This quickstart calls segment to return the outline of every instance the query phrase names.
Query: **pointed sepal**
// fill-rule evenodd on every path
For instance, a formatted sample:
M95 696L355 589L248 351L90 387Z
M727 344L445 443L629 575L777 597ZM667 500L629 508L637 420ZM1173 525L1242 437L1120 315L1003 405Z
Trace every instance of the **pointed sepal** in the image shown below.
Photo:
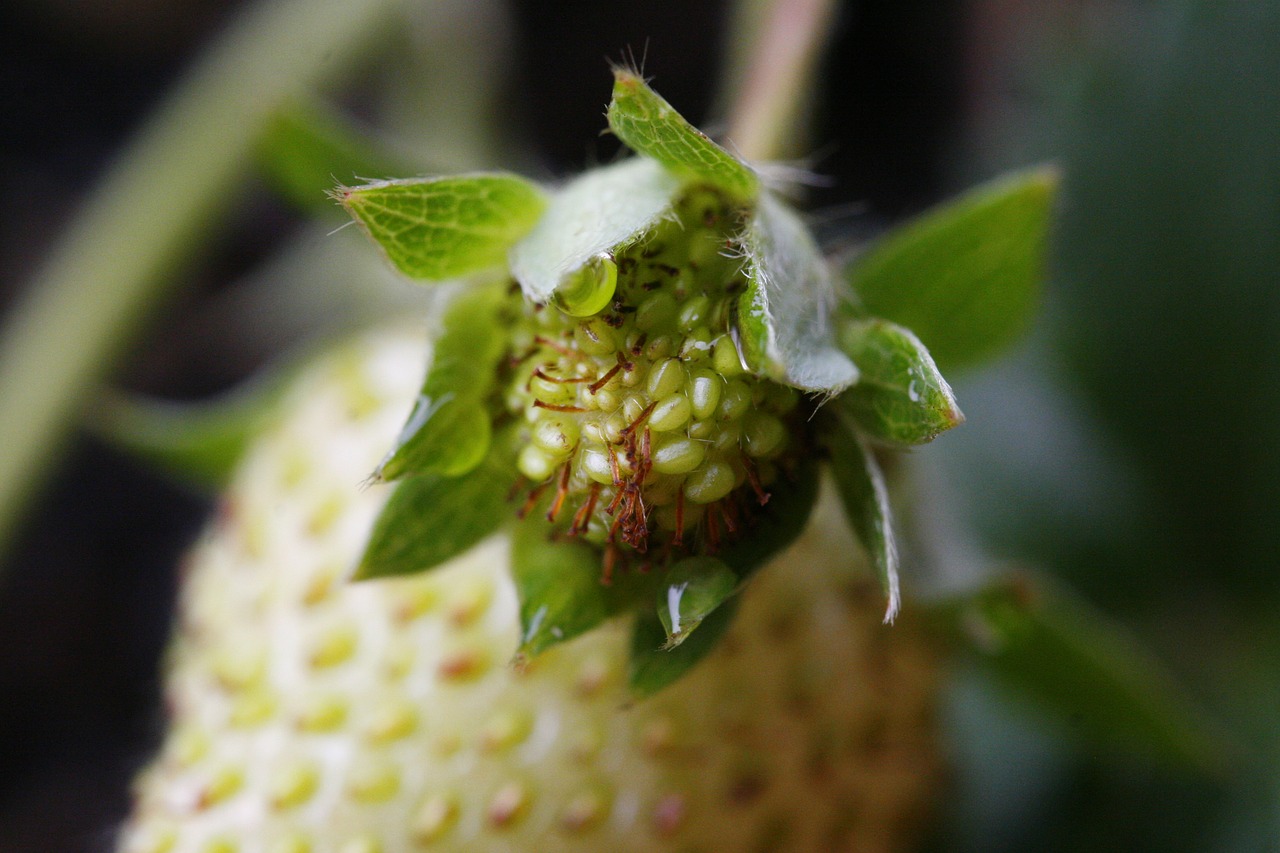
M534 227L546 206L546 197L538 186L513 174L494 172L454 176L373 182L360 186L338 188L333 195L379 246L395 267L411 278L433 281L448 280L502 266L510 248Z
M888 495L883 475L873 454L844 413L836 412L825 418L825 441L829 455L829 463L847 519L867 553L887 599L884 623L892 623L900 609L901 597L898 573L898 556Z
M824 257L800 217L770 195L762 195L741 247L745 256L748 287L738 301L734 329L742 358L754 373L800 389L834 395L857 382L857 366L837 346L832 318L837 298Z
M656 610L666 635L664 648L669 650L681 645L700 624L735 592L739 583L739 577L721 560L708 556L699 556L684 559L670 567L658 588Z
M641 77L629 68L614 69L615 83L607 115L611 131L631 149L656 161L674 174L687 181L705 182L718 188L737 203L752 202L759 192L759 180L750 166L717 144L686 120Z
M993 580L977 590L931 605L930 621L952 648L966 648L987 672L1084 736L1107 747L1143 751L1176 763L1204 769L1220 769L1225 751L1217 733L1159 663L1120 625L1060 583L1040 574L1020 573Z
M488 287L462 293L445 312L442 332L434 346L430 368L409 417L393 447L374 474L374 479L392 481L409 474L436 474L450 477L461 476L476 467L487 453L491 439L490 414L483 403L495 381L497 364L506 346L506 326L498 320L503 296L500 288Z
M840 332L841 347L860 369L859 382L840 396L838 403L853 415L861 431L877 441L896 446L909 446L925 443L964 421L951 388L936 366L928 350L911 331L885 320L871 319L849 321Z
M179 479L213 491L223 486L275 407L283 387L277 376L265 381L253 380L245 387L208 402L184 403L153 399L114 391L96 401L86 422L93 431L116 447Z
M849 263L843 272L859 303L851 312L885 318L911 329L927 346L943 370L974 364L992 357L1018 337L1031 320L1046 262L1047 240L1058 176L1056 170L1044 168L998 179L944 203L881 238Z
M407 478L399 483L376 520L369 541L353 575L354 581L413 574L431 569L462 553L497 529L510 517L511 509L507 499L515 477L513 442L508 434L500 432L482 463L465 477L450 477L431 474Z

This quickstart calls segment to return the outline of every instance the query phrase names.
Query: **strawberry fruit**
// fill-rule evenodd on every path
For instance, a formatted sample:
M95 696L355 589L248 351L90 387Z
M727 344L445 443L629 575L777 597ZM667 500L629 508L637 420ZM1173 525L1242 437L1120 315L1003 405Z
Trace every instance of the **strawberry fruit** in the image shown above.
M898 612L897 560L884 485L867 437L891 444L925 442L962 419L924 346L906 329L838 307L831 271L799 217L761 185L755 171L690 126L632 72L618 70L609 125L640 157L590 172L550 195L520 177L498 173L368 184L335 194L401 271L424 280L463 279L445 313L425 380L416 385L423 348L407 333L380 332L329 357L304 375L233 481L219 518L192 558L168 683L174 726L161 755L139 781L138 809L124 836L129 853L386 853L424 849L480 851L901 850L916 834L938 771L931 724L935 672L927 645L910 625L882 629ZM819 497L822 464L833 472L832 496ZM883 611L872 579L878 576L889 603Z
M622 618L516 665L518 603L509 572L509 537L495 536L430 574L355 584L343 582L385 497L385 490L356 488L387 446L415 390L421 346L412 334L381 332L324 358L297 381L276 424L259 439L231 484L217 519L188 561L179 633L167 676L172 728L158 759L137 781L138 806L121 840L127 853L336 853L416 851L896 850L918 835L939 767L932 725L935 671L929 650L909 624L879 626L880 599L833 502L824 500L806 532L752 581L728 634L688 677L648 698L635 700L628 689L628 620Z

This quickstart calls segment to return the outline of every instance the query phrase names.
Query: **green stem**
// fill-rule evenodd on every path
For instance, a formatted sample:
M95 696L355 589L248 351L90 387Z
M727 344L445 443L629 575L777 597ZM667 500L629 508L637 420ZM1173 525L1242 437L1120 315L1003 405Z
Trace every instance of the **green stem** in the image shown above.
M836 0L745 0L740 5L736 24L738 52L729 59L724 91L735 93L730 111L727 138L744 158L760 161L800 155L806 136L805 108L810 101L817 62L828 39L837 6Z
M203 235L229 210L247 170L249 154L271 113L284 101L341 74L366 42L393 18L390 13L404 0L267 0L242 17L196 65L108 173L0 331L0 552L4 551L36 483L60 451L91 387L114 365L167 286L177 283L179 266L193 255Z

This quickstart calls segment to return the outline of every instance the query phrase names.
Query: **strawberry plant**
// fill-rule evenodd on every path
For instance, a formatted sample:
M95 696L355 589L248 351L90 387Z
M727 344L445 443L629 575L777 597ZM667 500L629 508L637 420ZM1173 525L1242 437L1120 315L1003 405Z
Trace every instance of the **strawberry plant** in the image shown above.
M904 602L893 494L910 474L900 456L964 421L943 371L976 365L1016 338L1032 313L1057 178L1051 168L1010 175L929 212L842 259L827 255L770 170L699 132L630 68L617 69L607 125L634 155L552 187L499 171L359 183L331 193L401 275L441 286L436 312L391 322L312 361L248 421L177 424L124 416L116 438L135 449L231 474L217 517L190 557L167 682L171 727L158 757L139 777L135 810L120 838L127 853L275 851L908 849L922 837L944 773L935 723L940 658L965 653L1104 740L1120 737L1196 761L1205 748L1144 657L1064 591L1030 579L984 578L961 591ZM272 150L295 165L319 132L304 116Z

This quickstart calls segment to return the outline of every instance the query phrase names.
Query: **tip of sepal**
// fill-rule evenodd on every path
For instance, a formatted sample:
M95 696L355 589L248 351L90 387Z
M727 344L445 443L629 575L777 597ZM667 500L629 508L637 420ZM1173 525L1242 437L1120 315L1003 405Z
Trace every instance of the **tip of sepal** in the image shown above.
M655 92L635 70L624 66L614 66L615 83L607 114L610 130L632 150L661 164L664 168L688 182L698 182L712 184L741 204L752 204L760 194L760 181L754 170L745 162L716 143L689 122L668 102Z
M548 198L539 186L516 175L500 172L479 172L452 176L376 181L357 186L339 186L331 195L345 208L399 271L410 278L428 281L445 281L502 267L509 249L533 229L545 210Z
M615 86L630 89L648 85L651 78L645 77L632 57L626 60L610 62L610 68L614 78Z
M894 569L888 574L885 594L886 598L886 608L882 621L883 625L893 625L901 609L901 596L900 585L896 565L896 546L890 545L895 549Z
M400 480L376 519L363 554L351 577L356 580L415 574L431 569L464 552L499 528L509 517L508 493L513 479L514 453L509 434L504 432L496 436L481 463L465 476L451 477L434 474L424 474Z
M829 465L848 523L867 553L887 600L884 623L892 624L902 605L898 570L899 560L889 497L883 474L873 452L855 428L853 417L841 410L824 419L824 439L829 455Z
M844 318L838 337L842 349L860 368L863 380L841 396L841 406L851 414L862 434L878 443L894 447L908 447L926 443L963 422L964 418L951 387L939 370L927 348L910 329L880 318Z

